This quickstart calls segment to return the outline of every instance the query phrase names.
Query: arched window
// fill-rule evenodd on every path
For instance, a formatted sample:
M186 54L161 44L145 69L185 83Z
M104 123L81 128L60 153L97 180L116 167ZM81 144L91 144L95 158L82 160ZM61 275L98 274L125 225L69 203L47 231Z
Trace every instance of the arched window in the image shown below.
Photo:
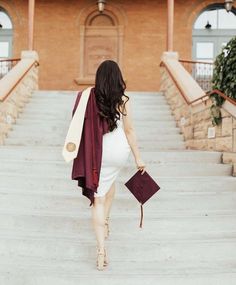
M4 9L0 7L0 59L6 58L10 58L12 55L12 22L8 14Z
M213 61L217 55L221 52L222 49L230 39L236 35L236 10L234 7L232 11L228 13L225 9L223 4L214 4L209 6L205 9L201 13L196 20L193 27L193 60L209 61Z

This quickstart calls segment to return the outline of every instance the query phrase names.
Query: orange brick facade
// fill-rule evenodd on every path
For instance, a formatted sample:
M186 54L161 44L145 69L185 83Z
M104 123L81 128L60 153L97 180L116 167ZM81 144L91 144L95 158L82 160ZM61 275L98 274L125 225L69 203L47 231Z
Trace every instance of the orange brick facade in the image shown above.
M96 1L76 0L65 1L45 0L36 0L35 13L34 48L38 53L40 61L40 80L39 85L40 89L75 90L82 88L74 81L80 76L81 60L81 32L80 27L81 23L86 17L86 11L97 10ZM167 13L167 1L153 0L140 0L136 1L126 0L114 1L116 0L108 0L107 9L113 9L114 14L118 13L117 17L119 24L123 26L122 43L122 70L127 83L128 90L151 91L157 91L159 88L159 82L160 78L159 65L161 56L166 47ZM221 1L181 0L175 0L175 9L174 50L179 52L181 58L187 59L191 59L192 37L192 27L195 20L201 10L209 4ZM28 1L24 0L6 1L0 1L0 6L7 10L13 21L13 57L19 57L21 50L27 50L27 34L28 24L27 20L28 6Z

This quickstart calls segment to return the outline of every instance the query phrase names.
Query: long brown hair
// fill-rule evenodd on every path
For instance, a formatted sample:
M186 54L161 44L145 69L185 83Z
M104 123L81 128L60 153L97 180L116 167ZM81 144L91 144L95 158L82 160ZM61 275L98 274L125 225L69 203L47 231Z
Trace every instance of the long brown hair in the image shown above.
M98 107L100 111L100 115L106 118L108 122L110 131L111 131L117 128L117 120L120 120L120 113L125 115L125 105L129 98L128 96L124 94L126 87L122 74L118 65L115 61L109 60L105 60L107 61L102 62L98 68L96 73L95 86L95 90L94 90ZM127 99L124 103L123 96Z

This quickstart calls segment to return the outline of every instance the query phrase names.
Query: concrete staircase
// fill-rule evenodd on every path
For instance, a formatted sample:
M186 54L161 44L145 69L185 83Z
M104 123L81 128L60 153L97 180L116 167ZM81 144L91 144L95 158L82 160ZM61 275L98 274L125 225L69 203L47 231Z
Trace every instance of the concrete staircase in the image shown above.
M71 165L65 164L61 156L61 151L71 116L71 112L77 92L37 91L6 141L5 145L0 147L0 233L0 285L116 285L120 284L131 285L179 285L207 285L236 284L236 179L231 176L231 166L221 164L221 153L186 150L183 139L175 123L164 97L161 93L129 93L132 103L136 129L144 159L148 166L147 170L156 180L162 189L144 206L144 228L139 230L139 205L124 186L124 182L136 171L132 157L117 181L117 192L112 211L111 222L111 233L107 245L110 262L109 267L103 272L97 272L95 265L95 238L91 224L91 213L88 200L82 196L75 182L70 180Z

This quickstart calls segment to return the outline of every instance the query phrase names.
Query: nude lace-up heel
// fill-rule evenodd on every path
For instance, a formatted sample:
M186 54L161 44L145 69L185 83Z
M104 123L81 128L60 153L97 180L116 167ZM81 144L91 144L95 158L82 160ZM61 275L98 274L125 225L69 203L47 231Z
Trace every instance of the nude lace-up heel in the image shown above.
M106 240L109 236L110 231L109 226L109 218L108 216L105 220L105 238Z
M97 269L101 271L102 270L104 270L104 267L108 265L108 261L107 256L106 249L97 248Z

